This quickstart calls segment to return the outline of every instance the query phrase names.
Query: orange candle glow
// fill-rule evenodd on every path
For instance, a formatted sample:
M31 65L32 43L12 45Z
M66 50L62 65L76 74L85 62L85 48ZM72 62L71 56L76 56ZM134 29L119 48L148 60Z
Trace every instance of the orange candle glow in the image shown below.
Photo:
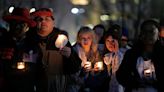
M17 69L24 69L25 67L25 62L17 62Z
M148 69L144 71L146 72L144 73L148 74L152 71L149 69Z
M103 62L99 61L98 63L97 61L97 66L98 66L100 70L103 70Z

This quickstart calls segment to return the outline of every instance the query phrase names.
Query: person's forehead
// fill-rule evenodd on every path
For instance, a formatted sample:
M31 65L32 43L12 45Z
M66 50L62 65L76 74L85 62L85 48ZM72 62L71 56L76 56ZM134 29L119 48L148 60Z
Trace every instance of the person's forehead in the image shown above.
M83 38L87 37L91 37L92 35L88 33L84 34L82 34L81 37Z
M44 18L51 18L51 16L41 15L43 16L39 16L37 17Z
M113 38L110 34L106 39L106 40L113 39Z
M154 30L144 30L143 34L148 34L153 33L151 34L155 33L158 33L160 31L156 28L152 29Z

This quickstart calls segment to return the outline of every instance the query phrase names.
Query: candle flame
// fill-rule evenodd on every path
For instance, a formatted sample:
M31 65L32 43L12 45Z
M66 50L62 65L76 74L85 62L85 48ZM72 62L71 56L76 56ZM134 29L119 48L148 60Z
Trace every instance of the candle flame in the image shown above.
M24 69L25 67L25 63L23 62L18 62L17 65L17 69Z
M59 35L58 36L56 40L55 45L56 47L61 49L62 48L67 44L68 40L68 39L65 35L61 34Z
M101 62L97 62L98 65L97 65L101 71L103 68L103 62L99 61Z
M150 74L151 73L151 69L148 69L144 70L145 74Z

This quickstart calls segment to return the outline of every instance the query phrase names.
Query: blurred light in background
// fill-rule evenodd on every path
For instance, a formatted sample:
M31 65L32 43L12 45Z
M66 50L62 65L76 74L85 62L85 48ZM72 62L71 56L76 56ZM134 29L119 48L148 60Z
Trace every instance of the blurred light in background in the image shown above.
M76 14L80 14L85 12L86 11L82 8L72 8L71 11L71 13Z
M117 19L118 21L118 16L115 14L111 14L113 15L110 15L109 19L112 20L116 21Z
M30 14L31 13L36 11L36 8L31 8L30 10Z
M71 13L76 14L78 14L79 10L78 8L72 8L71 11Z
M89 25L85 25L91 28L92 30L94 26L93 24L87 24Z
M100 18L101 21L106 21L110 19L109 16L110 15L103 14L105 15L101 15Z
M72 4L75 5L88 5L89 1L90 0L71 0Z
M84 13L85 11L85 9L81 8L79 8L79 13Z
M116 0L110 0L111 3L114 4L116 3Z
M77 31L81 26L91 24L95 25L98 24L102 24L106 27L107 27L111 25L111 23L116 23L123 26L123 24L128 27L129 31L129 33L134 35L130 35L129 39L133 39L133 37L137 36L139 26L141 21L148 18L159 18L164 16L164 4L163 6L164 0L0 0L0 14L2 18L2 16L12 12L14 8L15 7L19 6L20 7L25 7L29 9L33 7L37 9L46 7L47 8L52 8L54 12L55 18L55 23L56 27L58 27L69 32L70 36L69 37L71 42L72 42L76 39L76 35ZM0 23L0 25L5 25L8 29L8 24L4 21L1 18ZM14 6L9 9L10 5ZM33 11L33 10L34 9L30 10Z
M14 6L10 6L8 11L10 12L8 13L12 13L14 9Z
M134 0L134 1L135 4L139 4L140 1L138 0Z

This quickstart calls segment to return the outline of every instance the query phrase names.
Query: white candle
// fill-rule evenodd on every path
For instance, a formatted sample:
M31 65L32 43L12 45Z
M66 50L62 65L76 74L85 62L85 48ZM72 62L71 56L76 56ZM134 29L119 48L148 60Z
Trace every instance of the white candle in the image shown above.
M25 67L25 63L23 62L17 62L17 69L24 69Z
M67 44L68 40L67 36L63 34L59 34L56 40L55 45L56 47L61 49L62 48Z
M97 67L98 65L99 70L103 70L103 63L104 62L101 61L97 62Z
M150 69L146 69L144 72L147 74L150 74L151 72L151 70Z
M145 69L144 72L144 76L147 77L151 77L151 73L152 73L151 69Z
M91 68L91 63L92 62L88 61L86 63L85 61L85 65L87 68Z

